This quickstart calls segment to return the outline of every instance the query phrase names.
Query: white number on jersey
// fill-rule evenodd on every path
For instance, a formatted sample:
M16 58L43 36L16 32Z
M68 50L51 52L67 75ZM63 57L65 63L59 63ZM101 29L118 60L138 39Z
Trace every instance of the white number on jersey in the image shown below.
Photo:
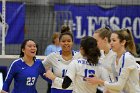
M27 77L26 85L29 86L35 85L34 84L34 83L36 79L35 77Z
M67 71L68 70L64 69L62 71L62 77L64 77L66 75Z

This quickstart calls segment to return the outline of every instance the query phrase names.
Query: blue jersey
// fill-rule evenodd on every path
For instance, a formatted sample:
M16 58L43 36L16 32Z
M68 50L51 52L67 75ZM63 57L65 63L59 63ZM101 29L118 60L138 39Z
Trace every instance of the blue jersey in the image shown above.
M35 58L34 64L32 66L28 66L23 60L24 59L20 58L18 59L13 62L12 63L7 74L3 87L3 90L8 92L9 91L9 87L11 83L13 78L14 78L14 90L13 88L12 93L37 93L36 87L35 87L37 80L38 76L40 75L43 77L41 78L47 79L43 76L43 72L44 73L46 72L44 67L41 61L42 60L36 59Z

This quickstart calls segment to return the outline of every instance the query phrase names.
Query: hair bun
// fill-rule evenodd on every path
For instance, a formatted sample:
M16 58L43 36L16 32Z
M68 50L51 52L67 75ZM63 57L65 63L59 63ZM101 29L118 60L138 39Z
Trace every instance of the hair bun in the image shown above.
M70 27L65 25L63 25L61 29L61 33L71 32L70 31Z

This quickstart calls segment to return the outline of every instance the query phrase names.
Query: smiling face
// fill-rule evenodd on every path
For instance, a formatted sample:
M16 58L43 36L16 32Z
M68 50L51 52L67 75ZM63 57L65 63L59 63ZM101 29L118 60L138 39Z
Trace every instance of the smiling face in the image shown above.
M71 51L72 49L73 42L71 36L69 35L63 35L60 40L60 44L62 49L62 51Z
M29 40L29 41L26 42L25 46L22 50L22 51L24 54L24 56L31 57L31 58L35 57L37 50L37 49L36 45L34 41Z

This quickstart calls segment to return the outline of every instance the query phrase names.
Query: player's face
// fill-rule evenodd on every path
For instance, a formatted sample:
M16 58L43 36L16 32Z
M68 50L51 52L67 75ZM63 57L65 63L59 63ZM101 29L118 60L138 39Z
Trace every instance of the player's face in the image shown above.
M99 33L94 33L93 36L97 41L97 45L100 50L105 50L103 49L105 44L103 43L105 42L104 39L102 39L99 35Z
M124 46L124 45L121 41L120 43L120 39L119 39L117 34L113 33L112 32L111 36L110 40L111 38L111 42L110 42L112 50L116 52L120 51Z
M63 35L61 39L60 40L60 44L63 51L71 51L72 49L73 42L71 36L69 35Z
M33 57L36 55L37 48L35 42L31 41L28 41L25 46L25 49L23 49L24 55L24 56Z

